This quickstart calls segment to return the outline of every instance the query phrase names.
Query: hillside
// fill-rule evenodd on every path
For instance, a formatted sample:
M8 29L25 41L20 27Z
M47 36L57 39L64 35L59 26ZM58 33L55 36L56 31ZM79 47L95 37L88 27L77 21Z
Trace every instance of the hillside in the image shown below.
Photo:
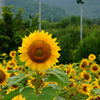
M21 7L22 8L24 12L23 19L28 19L30 14L33 14L31 15L36 16L39 12L39 5L38 4L40 3L33 0L5 0L5 5L9 5L7 6L11 5L15 5L14 6L12 9L12 13L13 12L16 14L17 13L19 8ZM42 3L41 6L42 19L50 19L52 14L53 14L53 18L63 18L69 15L62 9L58 7L52 7L46 4Z
M51 6L55 6L59 7L67 12L68 14L73 15L80 15L80 6L81 5L77 4L77 0L34 0L38 2L38 1L42 1L40 2L47 4ZM100 0L81 0L84 2L83 7L83 17L84 17L87 18L85 17L92 18L100 18Z

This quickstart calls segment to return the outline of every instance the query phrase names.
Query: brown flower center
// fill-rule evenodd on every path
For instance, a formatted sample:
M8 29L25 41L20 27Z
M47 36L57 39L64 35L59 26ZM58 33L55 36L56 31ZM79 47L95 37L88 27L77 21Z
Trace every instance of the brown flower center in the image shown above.
M17 54L13 52L12 51L11 55L14 56Z
M84 86L83 89L85 91L87 91L87 86Z
M82 66L82 68L85 68L87 66L87 62L85 61L83 61Z
M28 54L31 60L37 63L42 63L49 59L49 58L51 54L51 46L50 48L49 44L42 40L36 40L38 41L34 41L30 46L28 50Z
M1 69L0 72L0 83L2 83L5 79L6 77L3 71Z
M92 67L93 71L97 71L98 69L98 67L96 66L94 66Z
M87 81L89 79L89 75L85 73L84 72L84 77Z
M9 65L14 67L15 65L12 61Z
M90 58L93 59L95 57L91 55Z
M70 87L73 87L74 85L74 83L69 84Z

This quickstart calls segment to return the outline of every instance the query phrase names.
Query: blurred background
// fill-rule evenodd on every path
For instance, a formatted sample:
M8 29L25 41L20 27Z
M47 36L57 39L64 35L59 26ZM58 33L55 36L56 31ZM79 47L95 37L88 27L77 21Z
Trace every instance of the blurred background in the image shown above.
M83 58L87 58L90 53L95 54L97 58L96 59L97 62L100 63L99 61L100 49L100 1L98 0L49 0L0 0L0 54L5 53L9 54L9 52L13 50L17 51L18 47L21 46L22 39L25 35L29 36L30 32L34 32L34 31L39 29L39 14L40 16L39 9L39 2L41 2L41 29L52 34L53 38L57 38L57 40L62 49L60 52L61 56L59 59L59 63L62 64L71 63L79 61ZM82 24L82 40L80 42L80 40L81 24ZM84 4L80 3L84 1ZM82 23L81 22L81 17L82 19ZM82 17L80 14L82 13ZM81 11L82 8L82 12Z

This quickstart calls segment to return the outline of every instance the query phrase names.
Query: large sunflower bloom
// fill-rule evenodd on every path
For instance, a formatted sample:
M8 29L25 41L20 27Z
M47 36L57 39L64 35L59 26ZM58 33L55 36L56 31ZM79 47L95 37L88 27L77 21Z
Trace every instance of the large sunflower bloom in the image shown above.
M49 36L48 32L44 33L44 31L41 31L39 34L39 31L35 31L34 33L30 33L29 37L25 36L25 38L23 38L22 45L22 47L19 47L19 48L18 52L22 53L19 55L20 59L22 62L26 61L25 65L29 67L33 70L46 70L58 62L57 58L59 58L60 54L57 52L60 50L59 46L56 45L59 43L55 42L56 40L56 38L52 39L51 34Z
M7 80L9 77L10 76L9 73L8 74L6 69L2 69L4 68L1 66L0 67L0 86L7 85Z

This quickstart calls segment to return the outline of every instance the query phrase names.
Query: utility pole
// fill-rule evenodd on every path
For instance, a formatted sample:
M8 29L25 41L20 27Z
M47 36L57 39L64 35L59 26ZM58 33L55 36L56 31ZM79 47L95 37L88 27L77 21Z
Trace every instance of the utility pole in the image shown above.
M5 6L4 5L4 0L0 0L0 15L0 19L2 19L2 8L1 7Z
M32 25L32 14L29 15L30 21L30 28Z
M51 14L51 26L53 23L53 14Z
M83 0L77 0L78 5L80 3L81 4L80 11L80 41L82 41L82 4L83 4L85 3L81 1Z
M81 25L80 30L80 41L82 41L82 5L81 3L80 14L80 27Z
M39 2L39 32L41 32L41 2Z

